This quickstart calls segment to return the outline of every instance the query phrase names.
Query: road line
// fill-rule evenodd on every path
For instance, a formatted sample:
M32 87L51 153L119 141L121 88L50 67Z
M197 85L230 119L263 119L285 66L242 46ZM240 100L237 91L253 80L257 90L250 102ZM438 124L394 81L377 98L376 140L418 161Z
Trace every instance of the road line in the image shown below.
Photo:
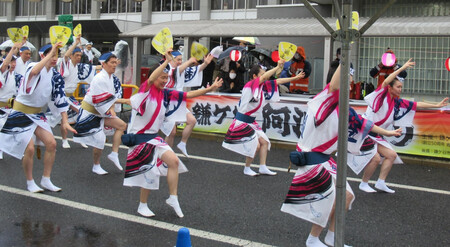
M426 192L439 194L450 195L450 191L435 189L423 187L414 186L398 184L394 183L386 183L387 186L398 188ZM244 162L227 161L227 160L205 157L192 155L188 155L190 159L194 159L224 164L239 166L245 166ZM282 168L278 167L268 166L271 170L282 172L288 172L288 168ZM347 181L357 182L361 182L361 178L347 177ZM259 168L259 165L254 164L250 165L255 168ZM291 169L290 173L295 173L297 169ZM377 182L370 179L369 183L374 184ZM128 147L121 145L120 148L124 149L128 149ZM106 143L105 146L113 146L109 143ZM184 157L184 155L176 153L180 157ZM62 139L58 136L55 136L55 139ZM68 140L72 140L69 137Z
M0 191L11 193L53 203L64 206L89 212L122 220L130 222L137 223L165 230L176 232L184 226L177 225L133 215L128 214L103 208L59 198L40 193L33 193L4 185L0 185ZM265 244L237 238L196 229L192 228L188 228L191 236L193 236L238 246L267 247L272 246Z

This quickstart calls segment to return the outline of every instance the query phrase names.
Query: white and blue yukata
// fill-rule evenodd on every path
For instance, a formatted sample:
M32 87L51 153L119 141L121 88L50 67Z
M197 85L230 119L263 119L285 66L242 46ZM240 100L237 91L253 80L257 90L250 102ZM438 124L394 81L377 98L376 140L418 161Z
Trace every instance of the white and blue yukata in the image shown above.
M328 221L335 199L335 184L337 165L333 158L329 155L337 149L338 131L338 110L339 90L329 93L329 84L327 87L312 100L308 104L307 114L304 118L300 138L297 144L297 151L301 152L304 158L302 166L299 166L290 186L289 191L281 208L282 212L288 213L321 226L325 227ZM364 139L372 128L374 123L363 118L350 108L349 114L348 139L348 151L355 153L359 152ZM355 195L347 181L346 190Z
M64 91L64 81L61 75L57 72L55 68L48 70L44 67L41 71L39 75L29 78L30 73L32 69L37 63L31 63L27 69L23 81L20 86L14 104L18 103L28 107L41 108L46 107L50 100L55 106L53 114L60 114L67 111L69 104L67 103ZM18 111L13 107L0 133L0 150L18 159L22 159L25 149L33 136L35 130L38 126L51 133L53 133L45 115L42 111L38 113L28 114ZM40 141L36 140L38 145Z
M14 71L10 72L9 68L2 74L0 74L0 131L6 121L8 115L11 110L7 105L9 100L17 95L18 89L21 82L23 76ZM1 68L1 63L0 66Z
M172 67L169 62L168 67L168 80L164 88L173 89L178 91L182 91L186 87L196 87L201 86L203 78L203 71L200 71L200 65L197 66L187 67L183 72L179 73L177 68ZM161 127L161 131L167 136L169 135L177 123L181 122L170 121L166 119L166 120ZM186 112L189 113L189 111Z
M374 122L374 124L384 129L390 130L394 129L393 125L400 127L411 127L413 122L417 106L417 102L410 101L395 97L391 97L388 91L388 84L384 87L380 87L370 94L365 97L364 99L368 105L363 117ZM371 133L366 139L360 153L358 154L348 154L348 166L358 175L376 154L377 152L377 144L381 145L392 150L393 149L388 140L379 135L373 134ZM398 155L393 164L402 164L403 162Z
M90 83L95 75L95 68L90 64L78 63L75 66L69 58L67 61L62 61L59 67L59 71L64 79L65 83L65 90L67 98L69 105L79 110L81 107L80 103L74 98L73 94L77 87L79 82L86 82ZM68 120L69 123L75 123L78 116L78 113L70 107L68 111L67 110ZM61 119L60 115L52 115L48 117L50 125L53 127L60 123ZM50 104L48 108L53 108Z
M159 176L167 176L168 167L160 160L165 151L172 150L168 144L160 137L157 134L164 120L179 122L186 121L186 93L167 89L160 90L152 84L148 92L140 92L130 98L133 111L127 133L136 135L142 140L129 147L125 171L124 186L135 186L153 190L159 189ZM180 159L178 173L187 172L187 169Z
M256 117L260 116L266 102L274 102L279 101L279 93L276 80L270 80L260 83L259 78L257 78L246 83L242 91L242 95L238 105L238 111L226 134L225 138L222 144L223 147L230 150L245 156L254 158L259 143L258 139L262 137L268 144L268 150L270 150L270 141L267 136L257 122L255 121Z
M95 75L85 96L83 102L94 108L88 110L83 108L83 103L76 123L74 127L77 132L73 138L74 142L81 143L103 150L106 138L104 122L104 118L110 118L113 116L105 114L114 104L114 107L116 112L120 111L120 105L115 105L115 102L122 97L122 88L119 79L114 74L110 75L102 68L102 71Z

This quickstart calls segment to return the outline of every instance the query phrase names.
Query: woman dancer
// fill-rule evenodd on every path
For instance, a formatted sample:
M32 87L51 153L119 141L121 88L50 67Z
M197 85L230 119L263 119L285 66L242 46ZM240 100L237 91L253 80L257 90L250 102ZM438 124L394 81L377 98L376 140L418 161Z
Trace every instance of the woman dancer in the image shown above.
M259 174L272 175L276 175L276 173L269 170L266 165L267 154L270 149L270 143L269 139L255 120L257 116L261 115L263 107L267 101L275 102L279 100L279 93L277 85L300 79L304 77L304 72L300 73L294 77L269 80L269 78L277 72L283 70L284 60L278 60L278 66L266 72L260 65L253 66L249 74L252 80L246 83L242 91L242 95L238 107L236 115L228 130L222 145L225 148L240 154L246 156L246 161L244 170L244 174L250 176L259 175L250 168L251 164L258 150L260 159Z
M188 98L196 97L212 91L221 86L222 80L217 78L213 85L209 88L186 92L176 91L163 88L168 79L168 71L165 66L173 59L170 49L166 54L166 60L155 69L147 81L142 85L139 93L130 98L130 102L133 109L132 117L128 129L128 134L124 135L122 139L123 143L131 148L128 152L124 183L124 186L134 186L141 187L140 198L140 202L137 212L143 216L150 217L155 215L148 207L148 198L151 190L155 190L159 189L159 179L160 175L167 176L170 196L165 202L172 207L180 218L184 216L179 204L177 195L178 181L178 174L187 171L186 167L178 158L168 144L160 137L157 134L162 125L164 120L173 121L185 121L187 112L185 99Z
M293 180L281 209L280 210L313 223L310 233L306 242L307 247L327 247L319 239L319 235L329 220L329 230L325 238L325 243L334 246L334 232L335 222L334 215L335 189L334 182L336 175L336 162L329 156L337 149L338 129L338 106L341 66L339 66L326 88L309 102L307 114L304 118L306 123L302 126L301 135L297 147L298 153L302 160ZM350 107L349 118L348 150L352 152L358 152L365 136L371 131L389 136L401 135L401 128L394 131L387 131L376 126L371 122L363 118ZM347 182L346 189L346 209L349 209L354 199L354 194Z
M365 97L368 107L363 117L372 121L377 125L383 128L389 128L397 121L404 121L412 123L415 114L416 108L439 108L448 105L448 97L444 98L441 102L434 104L422 102L415 102L402 99L400 97L403 85L403 78L397 76L408 68L412 67L416 64L410 59L402 67L391 74L384 80L381 86L372 93ZM368 182L375 171L378 165L382 160L380 154L384 157L381 166L379 177L375 185L376 189L389 193L396 193L384 183L394 163L402 164L401 160L388 142L380 136L370 136L366 142L375 142L375 145L371 152L372 155L366 155L367 158L349 155L348 162L358 163L365 168L362 180L358 189L370 193L377 191L369 186ZM360 158L366 160L357 162L351 160Z

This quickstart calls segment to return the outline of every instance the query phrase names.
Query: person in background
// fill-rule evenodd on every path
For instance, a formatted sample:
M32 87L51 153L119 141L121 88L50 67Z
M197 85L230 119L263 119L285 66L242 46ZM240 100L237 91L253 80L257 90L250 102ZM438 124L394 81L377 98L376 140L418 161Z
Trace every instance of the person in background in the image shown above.
M312 70L311 65L306 59L305 51L303 47L298 45L297 49L296 53L295 53L290 65L289 69L289 73L291 77L296 77L299 73L303 72L305 73L304 78L299 79L297 80L291 81L289 86L290 92L295 93L308 93L309 77L310 75Z
M7 120L8 115L11 111L11 105L10 103L11 99L17 95L19 86L23 76L15 72L16 61L17 57L13 54L16 54L25 42L21 43L19 42L15 43L8 53L3 59L0 65L0 131ZM4 152L0 151L0 159L3 159L3 153Z
M376 66L371 69L370 70L370 76L374 78L377 78L377 88L382 87L380 86L384 83L383 82L390 74L399 69L402 65L397 63L397 59L396 58L394 65L390 66L391 67L386 66L381 62ZM398 74L398 76L405 79L407 77L407 73L406 71L402 71L402 72ZM394 54L393 50L389 48L387 48L386 53L390 53Z
M341 48L338 48L336 51L336 56L335 60L333 60L330 64L329 70L327 76L326 83L328 83L330 82L332 77L334 73L338 67L340 63L341 53Z
M71 124L75 123L79 113L80 105L78 101L74 97L74 93L77 88L79 82L83 80L90 83L94 77L96 69L101 69L101 66L95 67L88 63L89 64L80 63L82 55L82 52L78 46L80 44L80 40L81 36L78 36L73 43L65 53L61 64L59 68L59 72L63 77L65 81L65 91L67 98L67 100L70 105L68 112L69 120ZM62 147L66 149L70 148L67 138L68 133L61 128L62 143ZM52 119L53 127L59 122L59 119ZM88 148L85 144L81 143L82 147Z
M22 46L20 50L20 56L16 61L16 67L15 71L23 76L25 75L26 69L29 64L30 64L31 60L31 51L28 47L24 46Z
M83 63L90 64L94 64L94 55L92 51L92 47L93 43L92 42L88 42L82 50L82 58L81 62Z

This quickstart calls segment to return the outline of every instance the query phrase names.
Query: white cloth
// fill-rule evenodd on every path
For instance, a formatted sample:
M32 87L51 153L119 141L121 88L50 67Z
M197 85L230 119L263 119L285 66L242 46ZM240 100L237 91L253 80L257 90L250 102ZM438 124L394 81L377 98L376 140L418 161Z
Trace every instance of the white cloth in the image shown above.
M16 59L16 63L15 72L16 72L21 75L24 76L26 72L26 70L28 66L31 62L31 60L29 60L26 62L23 61L21 57L20 57Z
M238 120L235 118L229 128L222 144L223 147L227 149L248 157L255 157L256 152L259 141L258 140L261 136L268 144L268 150L270 150L271 144L268 138L256 121L252 123L248 123ZM241 99L238 106L238 112L247 116L256 118L262 114L262 110L267 101L274 102L279 101L279 93L276 81L267 81L263 83L259 83L259 78L247 82L243 89Z
M186 113L186 107L185 103L186 97L186 93L166 89L162 90L158 89L153 84L148 92L138 93L130 98L133 110L131 120L128 129L128 133L137 134L156 134L166 118L172 121L185 121ZM172 150L162 138L158 136L146 142L129 148L125 173L124 186L136 186L154 190L159 189L159 176L167 176L168 166L162 162L161 158L164 152ZM181 173L188 171L180 159L179 164L178 172Z

